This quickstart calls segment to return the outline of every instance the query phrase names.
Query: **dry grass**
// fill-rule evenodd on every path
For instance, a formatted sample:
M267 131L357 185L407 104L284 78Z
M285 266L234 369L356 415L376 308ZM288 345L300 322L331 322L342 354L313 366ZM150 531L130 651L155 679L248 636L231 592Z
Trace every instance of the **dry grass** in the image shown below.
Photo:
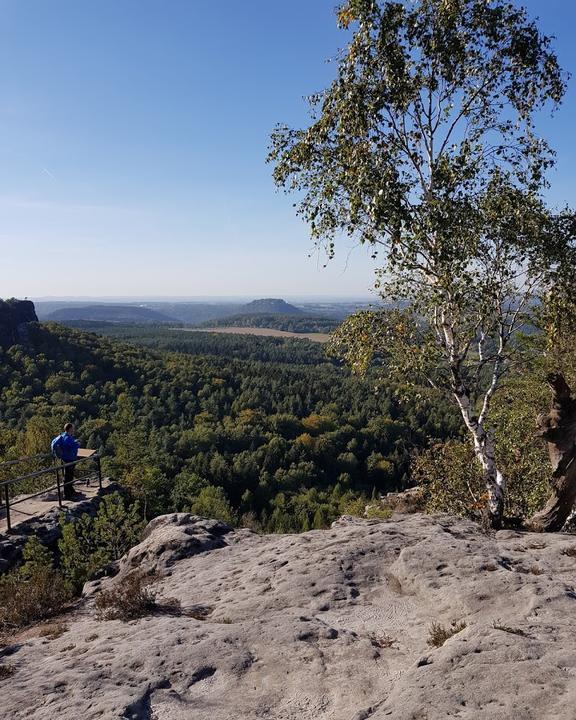
M489 563L485 563L480 566L480 570L485 571L493 572L497 570L498 568L494 563L490 562Z
M524 637L528 637L526 632L521 629L517 628L513 628L509 626L503 624L499 621L494 621L492 624L493 628L501 631L520 636Z
M116 620L128 621L151 615L158 607L156 600L156 593L146 586L146 580L141 573L135 572L128 576L114 588L102 591L96 599L95 603L98 619L103 620Z
M562 550L562 554L571 557L576 557L576 546L571 546Z
M0 585L0 631L11 631L61 613L70 600L70 594L59 574L50 568L36 568L28 579L23 579L16 573L11 573L4 577Z
M0 664L0 681L4 680L11 677L15 673L15 669L12 665Z
M195 606L187 608L182 608L181 613L186 616L197 620L204 621L210 616L213 611L213 608L206 606Z
M39 633L39 637L45 637L49 639L56 639L60 637L68 630L68 626L63 623L55 623L46 626L41 629Z
M467 625L465 621L457 622L458 621L453 621L448 629L439 623L433 622L430 627L428 641L427 639L427 644L434 647L440 647L451 637L465 629Z
M372 645L373 646L379 648L388 648L393 647L395 640L389 636L384 634L380 635L373 633L368 636Z

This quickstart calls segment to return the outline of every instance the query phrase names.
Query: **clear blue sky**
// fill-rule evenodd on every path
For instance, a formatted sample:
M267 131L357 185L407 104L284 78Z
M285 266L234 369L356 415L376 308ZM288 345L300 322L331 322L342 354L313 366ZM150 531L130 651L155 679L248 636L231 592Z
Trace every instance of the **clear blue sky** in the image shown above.
M306 257L311 248L306 227L295 217L291 199L275 192L265 160L269 132L278 120L297 125L307 122L303 96L327 86L334 68L325 62L345 40L335 25L333 10L337 0L222 0L216 3L193 0L0 0L0 296L263 295L365 296L372 284L371 262L361 248L349 256L345 245L326 271L319 259ZM540 127L559 152L559 166L552 178L551 200L558 203L573 202L575 79L571 84L564 106L553 120L545 119ZM569 0L531 0L525 3L546 32L557 35L556 45L563 67L576 73L576 4Z

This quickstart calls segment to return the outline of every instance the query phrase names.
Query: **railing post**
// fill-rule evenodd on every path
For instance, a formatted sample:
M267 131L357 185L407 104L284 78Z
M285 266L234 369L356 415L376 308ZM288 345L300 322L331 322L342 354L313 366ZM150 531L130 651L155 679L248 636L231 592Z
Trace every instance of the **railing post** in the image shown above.
M8 485L5 485L4 488L5 496L6 514L7 528L9 532L11 529L10 506L9 503L9 489Z
M102 479L101 464L100 457L101 456L97 455L97 464L98 476L99 488L101 491L102 487Z
M57 464L55 465L56 479L57 485L58 501L59 507L62 508L63 506L62 499L62 495L60 483L60 474L59 469Z

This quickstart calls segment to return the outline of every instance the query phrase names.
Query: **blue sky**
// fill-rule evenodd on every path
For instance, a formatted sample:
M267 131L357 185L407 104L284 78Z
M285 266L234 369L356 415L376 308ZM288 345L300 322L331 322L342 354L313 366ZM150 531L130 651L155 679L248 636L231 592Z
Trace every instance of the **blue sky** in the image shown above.
M300 126L308 120L303 96L326 87L334 70L326 61L345 40L332 15L336 0L222 0L218 3L175 0L0 0L0 257L3 263L0 296L264 296L366 296L372 284L372 267L366 251L341 245L336 259L324 270L322 258L307 257L312 248L306 228L295 216L291 199L275 192L265 160L269 133L277 121ZM559 152L559 167L552 175L551 201L561 204L573 202L575 80L571 84L563 107L554 119L543 118L540 128ZM576 73L576 4L566 0L531 0L525 3L547 33L554 33L562 66Z

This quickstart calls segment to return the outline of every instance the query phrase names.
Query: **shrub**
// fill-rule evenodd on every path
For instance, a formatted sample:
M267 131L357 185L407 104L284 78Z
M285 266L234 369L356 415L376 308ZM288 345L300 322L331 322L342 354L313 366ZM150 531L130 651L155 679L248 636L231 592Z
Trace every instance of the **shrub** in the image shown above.
M39 634L40 637L45 637L51 640L61 637L64 633L68 631L68 626L63 623L55 623L42 628Z
M391 508L384 505L378 504L370 504L366 506L364 515L368 518L388 519L392 517L393 512Z
M469 443L464 441L452 440L431 447L416 458L412 465L412 479L422 487L427 512L446 512L479 520L487 499L480 466ZM508 491L506 500L505 513L508 517L528 517L545 502L548 491L546 480L549 474L548 468L534 459L540 447L530 449L509 447L503 450L504 441L498 444L501 456L500 466L507 480Z
M95 601L98 617L102 620L116 620L129 621L150 615L158 607L156 601L156 593L149 588L145 586L145 579L141 573L136 572L129 575L112 589L102 591Z
M440 647L451 637L465 629L468 625L463 621L459 622L453 621L448 629L438 623L433 622L429 630L429 637L427 641L427 644L434 647Z
M10 677L14 674L15 670L15 669L12 665L0 664L0 681L6 679Z
M222 487L207 486L201 490L190 506L190 512L197 515L209 518L215 518L229 524L234 524L235 520L234 514L225 492Z
M10 572L0 579L0 630L9 631L55 615L62 611L71 597L61 573L54 569L49 551L35 537L27 541L24 551L24 564L19 568Z
M74 591L78 591L86 581L92 578L96 572L111 562L117 560L138 542L143 524L140 518L140 512L138 502L128 506L117 492L104 497L94 518L87 514L68 521L62 519L62 537L59 543L62 572Z

